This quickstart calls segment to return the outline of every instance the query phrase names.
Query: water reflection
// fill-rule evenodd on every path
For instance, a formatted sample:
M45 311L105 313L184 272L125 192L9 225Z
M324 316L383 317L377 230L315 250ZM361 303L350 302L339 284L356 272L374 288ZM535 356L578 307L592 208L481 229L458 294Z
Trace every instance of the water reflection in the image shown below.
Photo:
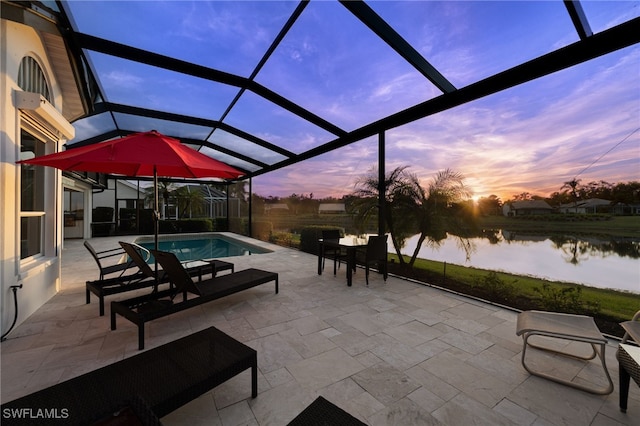
M505 241L541 241L550 240L557 249L568 255L567 261L573 264L578 264L581 258L585 260L591 257L597 256L604 257L614 256L627 257L634 259L640 259L640 239L635 238L613 237L606 238L586 237L578 237L554 234L541 236L542 235L522 235L518 233L503 230L505 231L497 231L496 234L501 233Z
M418 257L462 265L503 271L555 280L579 283L597 287L620 289L640 293L640 238L623 238L561 235L553 234L541 235L528 232L512 232L504 230L483 231L482 235L470 239L475 248L469 260L466 259L465 253L457 248L456 237L449 235L439 248L421 247ZM406 247L402 249L403 254L412 254L419 236L414 236L407 241Z

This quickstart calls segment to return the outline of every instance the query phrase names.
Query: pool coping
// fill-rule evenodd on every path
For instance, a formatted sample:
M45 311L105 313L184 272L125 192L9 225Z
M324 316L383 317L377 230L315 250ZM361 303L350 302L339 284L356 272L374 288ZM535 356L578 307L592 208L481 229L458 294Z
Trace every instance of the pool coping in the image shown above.
M260 253L250 253L253 255L266 254L278 251L277 248L282 248L276 245L252 238L230 232L206 232L204 233L191 233L169 234L158 235L158 241L179 240L210 239L208 238L216 237L231 242L237 242L249 248L261 251ZM145 236L135 236L133 243L147 243L155 241L153 236L143 235Z

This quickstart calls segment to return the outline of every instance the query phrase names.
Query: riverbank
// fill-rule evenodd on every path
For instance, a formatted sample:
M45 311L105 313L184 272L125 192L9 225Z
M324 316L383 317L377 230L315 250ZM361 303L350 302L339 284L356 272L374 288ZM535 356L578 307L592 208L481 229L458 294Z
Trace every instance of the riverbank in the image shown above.
M525 233L558 233L587 234L595 236L606 236L621 237L640 238L640 216L612 216L606 219L598 220L578 220L570 221L534 219L529 219L513 217L497 216L484 216L480 218L480 224L483 229L500 229Z

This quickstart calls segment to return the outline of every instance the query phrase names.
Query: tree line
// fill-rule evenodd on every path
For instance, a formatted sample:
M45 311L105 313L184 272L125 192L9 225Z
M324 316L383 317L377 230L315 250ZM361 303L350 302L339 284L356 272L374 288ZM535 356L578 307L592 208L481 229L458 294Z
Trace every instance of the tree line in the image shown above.
M573 203L579 200L586 200L596 198L608 200L614 204L619 203L631 205L640 203L640 181L632 181L612 184L603 180L590 182L583 185L579 179L558 185L559 189L546 197L526 192L515 194L507 200L502 200L496 195L478 198L476 211L484 215L502 215L502 205L513 201L532 200L543 200L553 207ZM327 197L319 199L315 198L313 193L303 194L294 193L286 197L269 196L265 197L253 193L253 209L259 211L263 211L264 205L277 203L286 204L288 208L288 214L314 214L318 212L318 208L321 203L344 203L348 212L363 194L357 190L340 198L332 197ZM408 170L407 165L390 172L389 177L399 177L398 173L402 174ZM366 176L360 179L360 183L368 181ZM458 202L471 202L470 198ZM469 192L468 197L472 196Z
M590 182L586 184L582 184L580 179L575 179L559 185L559 191L555 191L546 197L525 192L513 195L509 200L502 201L497 195L491 195L487 197L481 197L478 201L478 208L481 213L486 215L497 214L501 214L502 205L513 201L534 200L543 200L553 207L574 203L578 201L598 198L610 201L614 204L620 203L629 205L640 204L640 181L632 181L613 184L603 180Z

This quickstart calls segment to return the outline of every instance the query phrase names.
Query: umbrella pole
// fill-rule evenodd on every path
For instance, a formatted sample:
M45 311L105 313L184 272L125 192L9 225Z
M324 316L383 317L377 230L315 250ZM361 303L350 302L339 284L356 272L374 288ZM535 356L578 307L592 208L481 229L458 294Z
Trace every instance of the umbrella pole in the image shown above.
M154 167L154 215L154 248L157 252L159 246L158 242L159 228L158 193L158 189L157 172L155 164ZM154 255L155 271L155 280L154 291L158 292L158 263Z

